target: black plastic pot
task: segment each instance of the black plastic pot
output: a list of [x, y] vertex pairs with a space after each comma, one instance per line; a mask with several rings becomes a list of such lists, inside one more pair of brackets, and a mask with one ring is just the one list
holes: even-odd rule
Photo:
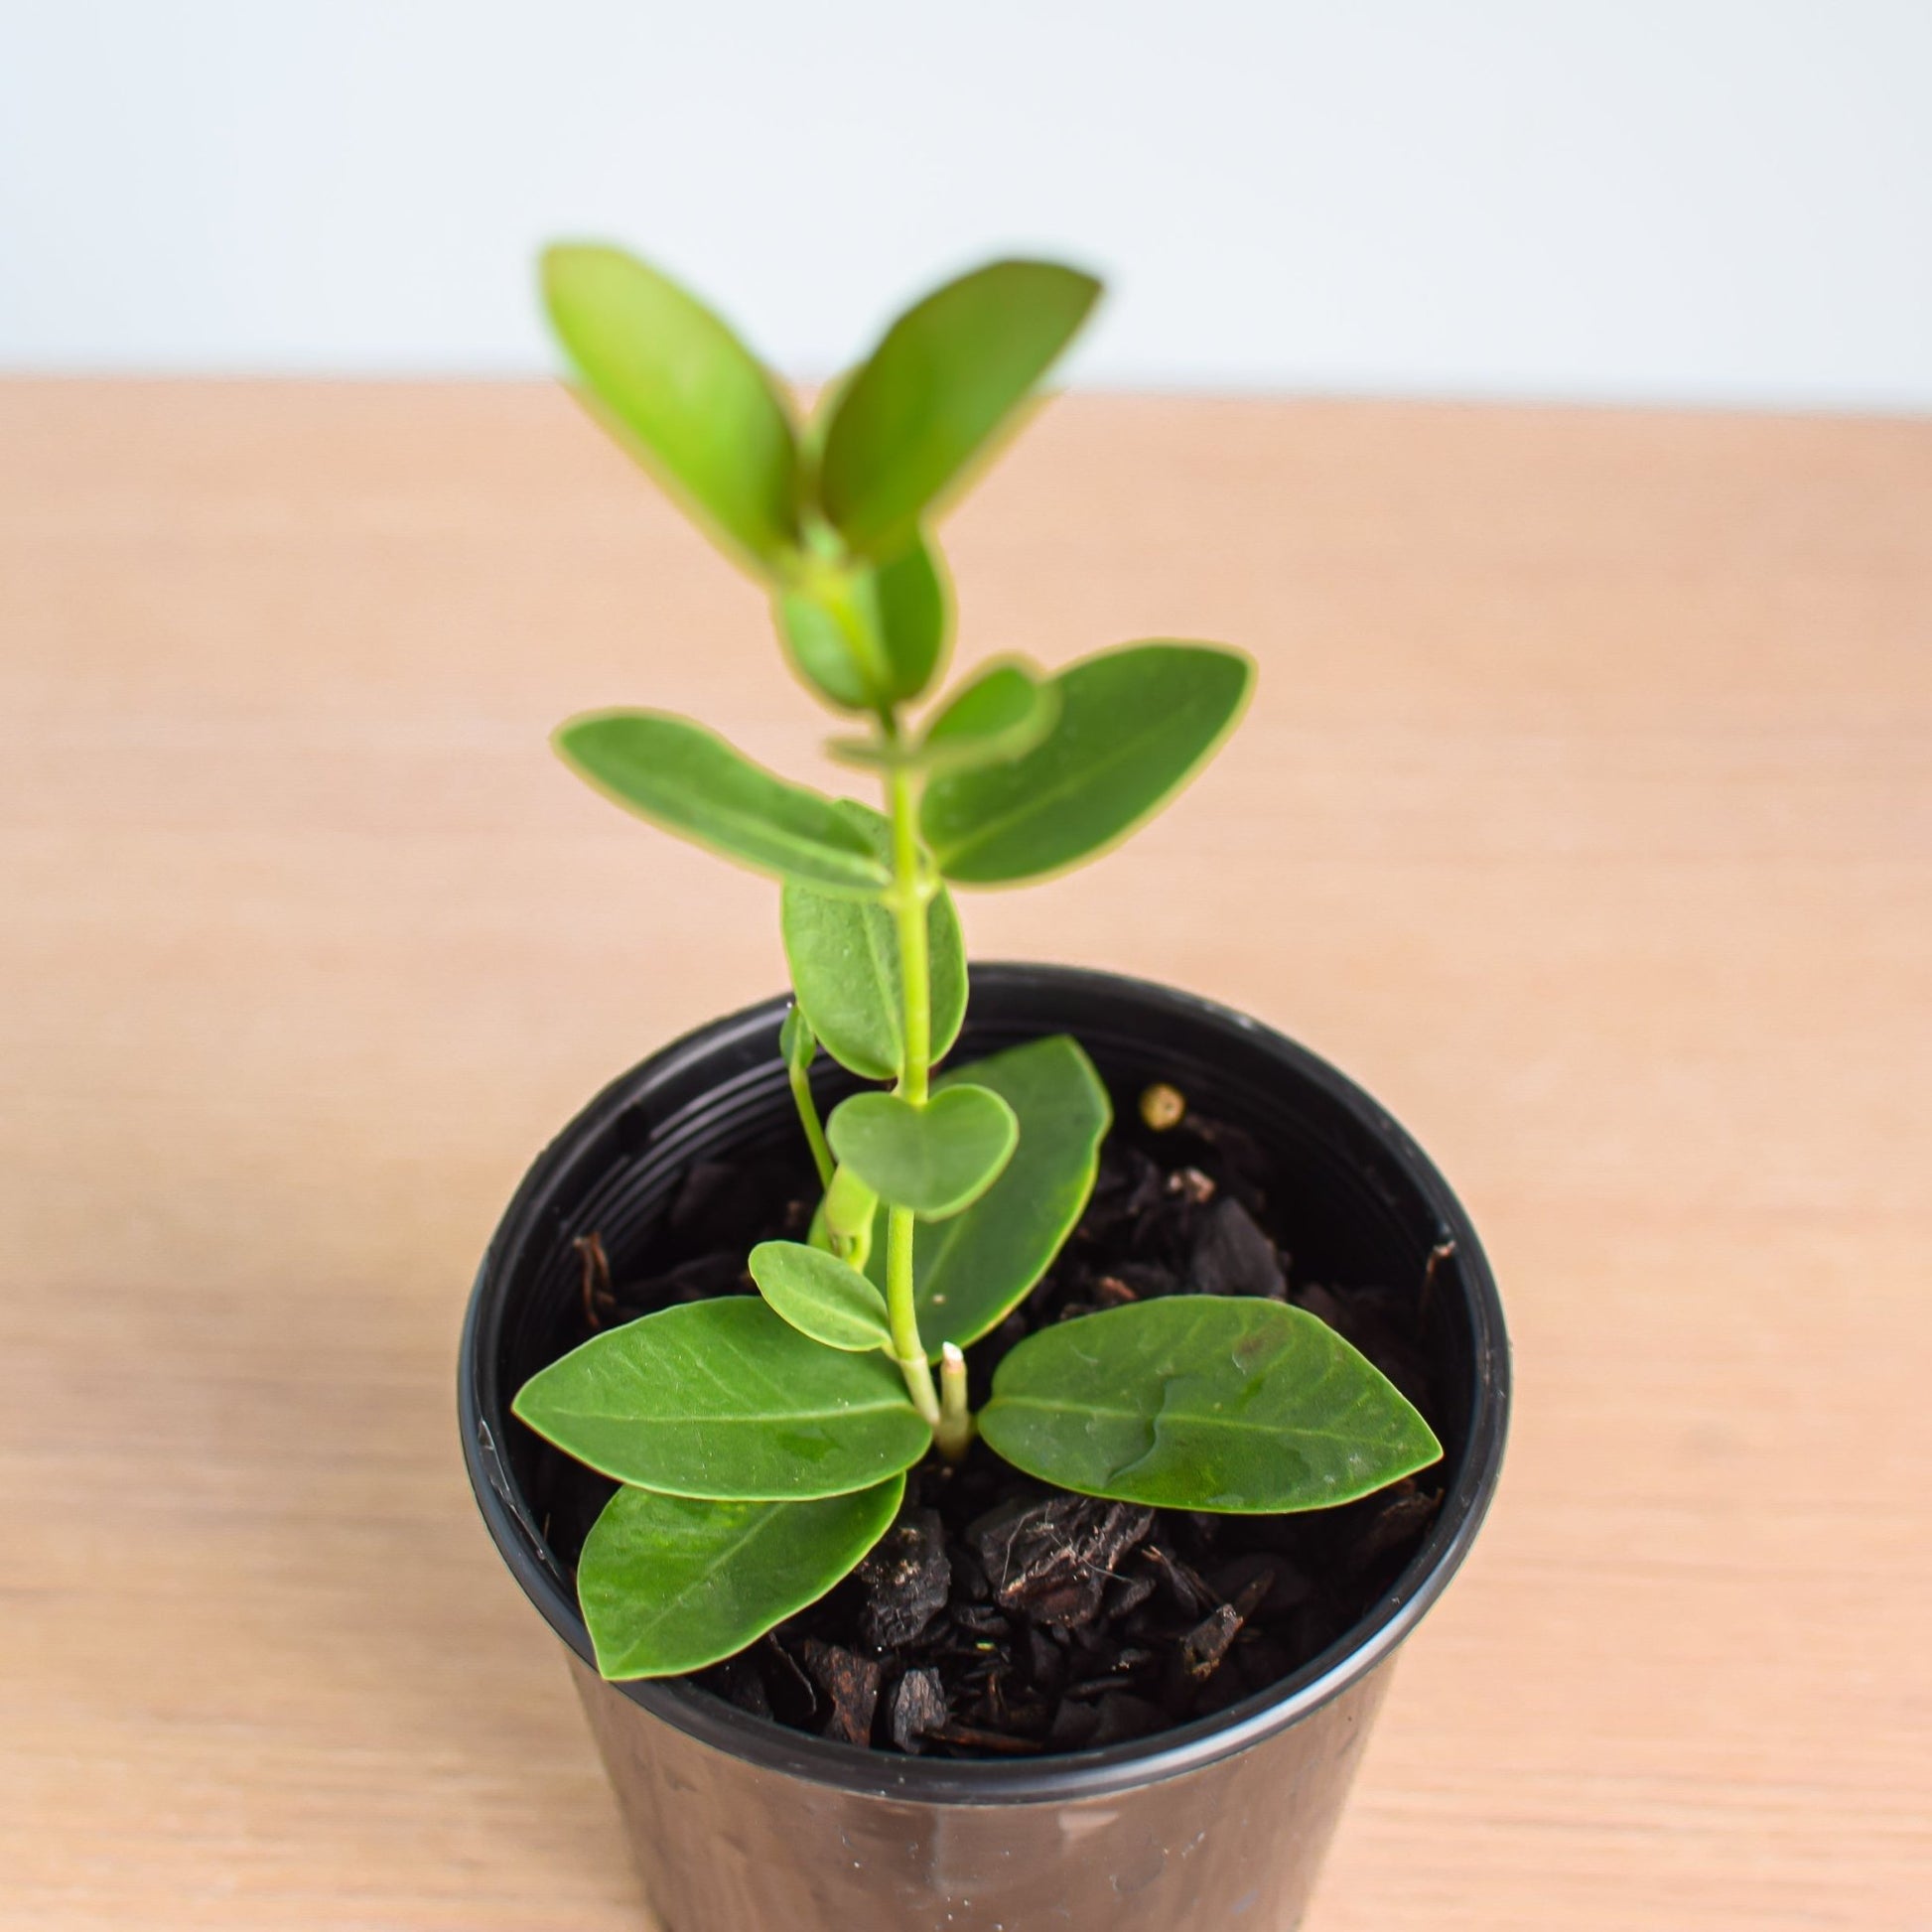
[[659, 1052], [605, 1090], [552, 1144], [525, 1178], [491, 1244], [471, 1303], [461, 1350], [460, 1407], [466, 1459], [483, 1514], [505, 1562], [569, 1650], [579, 1692], [625, 1815], [648, 1896], [665, 1932], [1186, 1932], [1221, 1926], [1283, 1932], [1299, 1923], [1398, 1648], [1465, 1556], [1498, 1480], [1510, 1377], [1502, 1311], [1475, 1233], [1441, 1174], [1380, 1106], [1315, 1056], [1240, 1015], [1167, 988], [1057, 966], [988, 965], [973, 969], [971, 1020], [954, 1061], [1062, 1030], [1081, 1039], [1124, 1108], [1151, 1079], [1171, 1080], [1203, 1110], [1245, 1128], [1281, 1157], [1273, 1197], [1295, 1235], [1298, 1270], [1335, 1281], [1422, 1286], [1431, 1250], [1449, 1246], [1419, 1312], [1449, 1398], [1434, 1423], [1447, 1448], [1444, 1506], [1397, 1583], [1343, 1639], [1289, 1679], [1209, 1719], [1111, 1748], [1021, 1760], [950, 1762], [852, 1748], [759, 1720], [680, 1681], [608, 1685], [596, 1675], [568, 1574], [544, 1539], [553, 1511], [584, 1509], [581, 1471], [509, 1417], [520, 1382], [565, 1349], [580, 1276], [571, 1238], [595, 1227], [621, 1273], [633, 1272], [678, 1177], [692, 1161], [748, 1155], [796, 1133], [776, 1044], [782, 999], [717, 1022]]

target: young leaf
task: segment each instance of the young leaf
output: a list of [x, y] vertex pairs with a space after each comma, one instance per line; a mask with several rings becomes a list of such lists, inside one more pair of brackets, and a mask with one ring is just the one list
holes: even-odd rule
[[1017, 658], [994, 659], [956, 693], [924, 731], [917, 763], [931, 775], [1014, 759], [1039, 745], [1050, 733], [1061, 710], [1058, 685], [1040, 680], [1032, 666]]
[[553, 327], [606, 422], [726, 549], [769, 573], [797, 542], [798, 451], [792, 413], [767, 372], [719, 317], [659, 272], [618, 248], [571, 243], [550, 248], [541, 261], [543, 291]]
[[611, 1680], [682, 1674], [731, 1656], [788, 1616], [818, 1599], [854, 1568], [893, 1523], [903, 1497], [904, 1477], [897, 1475], [850, 1494], [806, 1502], [714, 1502], [675, 1497], [626, 1486], [614, 1494], [585, 1541], [578, 1572], [579, 1594], [601, 1673]]
[[1059, 716], [1044, 741], [1016, 760], [938, 777], [924, 793], [920, 828], [945, 878], [965, 885], [1001, 885], [1038, 879], [1092, 857], [1124, 837], [1168, 800], [1201, 766], [1238, 718], [1252, 687], [1253, 662], [1241, 653], [1211, 645], [1153, 642], [1103, 652], [1070, 666], [1050, 681], [1060, 700]]
[[950, 639], [951, 594], [936, 554], [915, 529], [905, 547], [883, 563], [805, 573], [774, 599], [778, 627], [794, 666], [807, 684], [840, 709], [872, 712], [919, 696], [936, 672]]
[[935, 290], [895, 322], [871, 356], [840, 389], [824, 433], [817, 484], [824, 511], [856, 550], [887, 555], [998, 435], [1079, 329], [1101, 291], [1098, 281], [1070, 268], [1043, 261], [1007, 260], [990, 264]]
[[858, 712], [873, 710], [882, 701], [878, 681], [870, 672], [837, 613], [805, 587], [796, 587], [781, 591], [774, 600], [775, 623], [795, 670], [807, 685], [838, 708]]
[[581, 715], [559, 728], [554, 741], [561, 755], [604, 794], [661, 827], [758, 871], [808, 883], [823, 892], [875, 897], [891, 880], [873, 839], [831, 799], [777, 777], [691, 721], [656, 712], [619, 710]]
[[1442, 1449], [1424, 1419], [1367, 1359], [1306, 1310], [1257, 1298], [1180, 1295], [1113, 1310], [1043, 1328], [1017, 1345], [996, 1370], [993, 1398], [978, 1418], [982, 1435], [997, 1453], [1032, 1475], [1077, 1492], [1152, 1506], [1233, 1513], [1271, 1513], [1325, 1507], [1364, 1496], [1441, 1458]]
[[888, 1204], [911, 1209], [930, 1221], [958, 1213], [991, 1187], [1012, 1156], [1020, 1130], [1013, 1110], [1003, 1098], [985, 1087], [961, 1083], [946, 1087], [921, 1108], [895, 1095], [874, 1092], [852, 1095], [832, 1113], [827, 1135], [841, 1166], [850, 1166]]
[[891, 1347], [892, 1338], [885, 1298], [866, 1276], [847, 1263], [822, 1250], [794, 1242], [767, 1241], [753, 1247], [748, 1268], [765, 1301], [792, 1327], [830, 1348], [852, 1352]]
[[[1084, 1210], [1096, 1177], [1099, 1149], [1112, 1119], [1108, 1095], [1087, 1055], [1070, 1036], [1055, 1035], [1019, 1045], [939, 1077], [936, 1092], [960, 1080], [990, 1089], [1009, 1102], [1019, 1123], [1021, 1154], [979, 1200], [951, 1220], [917, 1225], [914, 1244], [915, 1303], [922, 1335], [934, 1360], [947, 1340], [964, 1347], [997, 1327], [1044, 1274]], [[886, 1243], [877, 1225], [869, 1264], [876, 1280], [883, 1279]]]
[[[900, 1073], [903, 1053], [898, 942], [896, 917], [883, 903], [827, 895], [801, 885], [787, 885], [781, 896], [781, 933], [796, 1000], [829, 1054], [867, 1079], [893, 1079]], [[927, 940], [932, 1060], [940, 1059], [955, 1041], [967, 1005], [967, 966], [957, 914], [950, 895], [941, 887], [927, 907]], [[839, 801], [835, 808], [865, 835], [882, 868], [890, 864], [891, 830], [883, 815], [856, 801]]]
[[952, 593], [937, 552], [915, 527], [906, 546], [875, 567], [872, 580], [879, 632], [889, 671], [889, 698], [900, 702], [915, 699], [926, 689], [941, 666], [949, 643], [952, 620]]
[[731, 1296], [671, 1308], [596, 1336], [525, 1382], [511, 1406], [521, 1421], [578, 1459], [619, 1480], [672, 1494], [719, 1500], [800, 1500], [845, 1493], [872, 1485], [915, 1462], [929, 1445], [930, 1433], [908, 1401], [900, 1377], [883, 1356], [840, 1353], [805, 1337], [755, 1297]]

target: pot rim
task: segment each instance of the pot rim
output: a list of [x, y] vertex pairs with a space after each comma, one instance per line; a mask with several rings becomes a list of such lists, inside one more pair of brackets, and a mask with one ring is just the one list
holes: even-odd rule
[[[1287, 1728], [1373, 1671], [1405, 1640], [1464, 1561], [1497, 1487], [1507, 1430], [1511, 1378], [1508, 1338], [1493, 1275], [1469, 1217], [1435, 1165], [1385, 1108], [1333, 1066], [1285, 1035], [1236, 1010], [1168, 986], [1089, 968], [1003, 961], [973, 964], [975, 986], [1049, 983], [1072, 998], [1104, 990], [1215, 1032], [1232, 1045], [1273, 1060], [1323, 1093], [1375, 1141], [1429, 1205], [1455, 1246], [1474, 1373], [1465, 1450], [1444, 1501], [1413, 1559], [1351, 1630], [1292, 1675], [1212, 1716], [1117, 1745], [1029, 1759], [932, 1759], [838, 1743], [755, 1716], [676, 1679], [617, 1681], [608, 1687], [700, 1741], [771, 1771], [853, 1792], [921, 1803], [999, 1805], [1098, 1797], [1193, 1771]], [[460, 1350], [458, 1403], [466, 1465], [483, 1522], [512, 1575], [558, 1636], [594, 1674], [593, 1648], [573, 1594], [521, 1500], [484, 1415], [483, 1341], [497, 1257], [523, 1232], [522, 1223], [581, 1134], [625, 1105], [645, 1068], [661, 1074], [762, 1032], [774, 1036], [789, 994], [768, 999], [690, 1031], [609, 1084], [553, 1139], [526, 1173], [490, 1241], [470, 1298]]]

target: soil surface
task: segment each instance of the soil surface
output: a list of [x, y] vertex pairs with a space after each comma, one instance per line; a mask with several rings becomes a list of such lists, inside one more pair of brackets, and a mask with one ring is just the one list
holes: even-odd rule
[[[932, 1460], [912, 1472], [898, 1521], [848, 1581], [743, 1653], [692, 1680], [750, 1713], [850, 1743], [955, 1757], [1035, 1755], [1119, 1743], [1214, 1713], [1293, 1674], [1357, 1622], [1406, 1563], [1442, 1501], [1436, 1470], [1337, 1510], [1268, 1517], [1212, 1515], [1104, 1502], [1046, 1488], [976, 1445], [958, 1466]], [[1265, 1192], [1269, 1159], [1242, 1131], [1192, 1113], [1158, 1133], [1123, 1108], [1086, 1214], [1050, 1272], [1000, 1329], [970, 1350], [972, 1404], [984, 1404], [999, 1359], [1035, 1328], [1092, 1311], [1183, 1292], [1269, 1296], [1311, 1310], [1364, 1351], [1435, 1425], [1442, 1411], [1418, 1330], [1422, 1284], [1324, 1284], [1301, 1279]], [[585, 1333], [675, 1302], [753, 1290], [742, 1262], [758, 1239], [804, 1233], [810, 1170], [767, 1164], [693, 1169], [672, 1205], [657, 1252], [672, 1264], [650, 1280], [613, 1281], [596, 1244], [583, 1243]], [[550, 1530], [558, 1555], [573, 1559], [590, 1517]]]

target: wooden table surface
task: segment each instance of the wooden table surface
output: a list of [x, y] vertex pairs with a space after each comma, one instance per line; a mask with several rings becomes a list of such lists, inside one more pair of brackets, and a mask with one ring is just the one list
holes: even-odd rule
[[[1485, 1233], [1514, 1320], [1521, 1399], [1502, 1496], [1472, 1563], [1408, 1650], [1311, 1922], [1315, 1932], [1932, 1928], [1932, 423], [1506, 409], [1080, 398], [1052, 410], [950, 526], [968, 653], [1020, 648], [1049, 663], [1136, 634], [1238, 639], [1263, 661], [1257, 708], [1225, 758], [1168, 817], [1088, 874], [964, 906], [974, 950], [1097, 963], [1207, 992], [1295, 1033], [1373, 1087], [1446, 1167]], [[674, 1033], [780, 984], [772, 890], [627, 822], [554, 765], [546, 729], [578, 707], [631, 701], [693, 711], [802, 776], [817, 773], [818, 713], [779, 672], [759, 600], [544, 386], [0, 384], [0, 1925], [75, 1928], [638, 1928], [642, 1908], [558, 1651], [487, 1545], [465, 1486], [453, 1419], [454, 1345], [472, 1273], [496, 1215], [533, 1152], [602, 1080]]]

